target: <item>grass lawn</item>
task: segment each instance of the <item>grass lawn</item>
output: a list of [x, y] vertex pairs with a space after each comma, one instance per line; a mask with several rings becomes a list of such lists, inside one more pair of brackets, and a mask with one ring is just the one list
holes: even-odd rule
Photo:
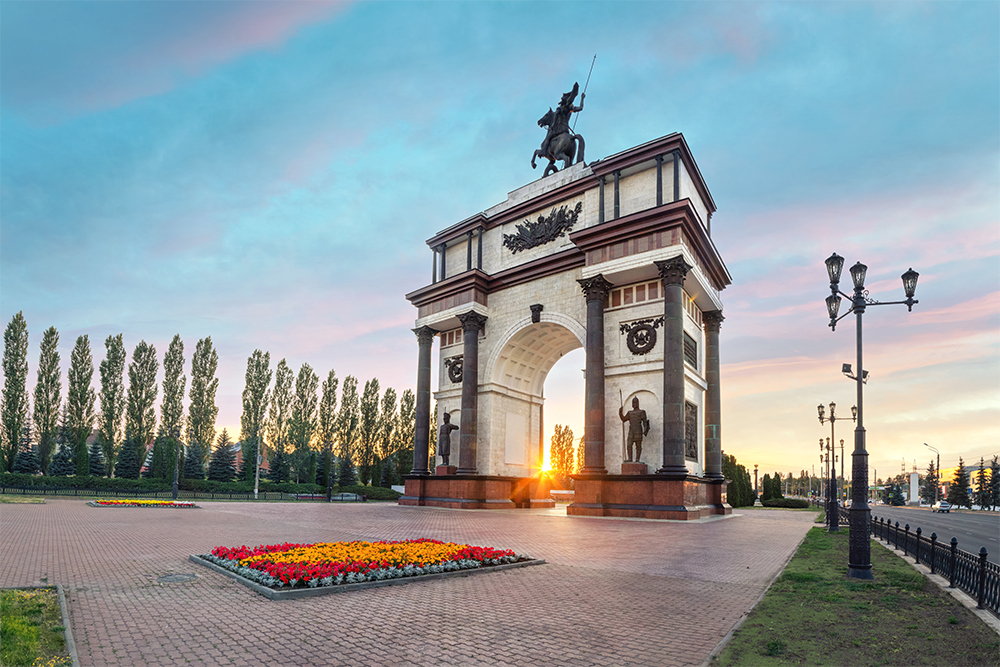
[[6, 667], [37, 666], [54, 667], [58, 665], [71, 665], [71, 660], [67, 652], [57, 590], [53, 588], [7, 589], [0, 591], [0, 663]]
[[31, 496], [0, 494], [0, 504], [44, 504], [44, 499], [39, 497]]
[[870, 554], [875, 581], [863, 581], [846, 578], [849, 545], [847, 529], [833, 534], [822, 528], [812, 528], [782, 574], [712, 663], [713, 667], [789, 665], [884, 665], [897, 666], [925, 665], [957, 667], [1000, 666], [1000, 637], [975, 615], [906, 562], [873, 540]]

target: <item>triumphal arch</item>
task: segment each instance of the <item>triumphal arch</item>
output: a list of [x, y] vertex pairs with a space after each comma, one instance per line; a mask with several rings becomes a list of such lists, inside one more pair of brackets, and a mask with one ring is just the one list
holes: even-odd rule
[[[719, 334], [723, 319], [720, 293], [732, 280], [712, 240], [713, 200], [684, 137], [676, 132], [588, 164], [582, 160], [583, 140], [579, 138], [576, 163], [562, 155], [566, 167], [509, 193], [507, 200], [442, 230], [428, 241], [433, 258], [429, 284], [405, 295], [416, 308], [418, 355], [414, 465], [399, 504], [478, 509], [551, 505], [541, 472], [543, 457], [543, 386], [547, 373], [563, 354], [582, 346], [586, 349], [584, 465], [575, 479], [575, 499], [566, 513], [580, 515], [689, 519], [728, 513], [721, 461]], [[644, 413], [641, 458], [632, 462], [622, 442], [623, 424], [618, 409], [630, 410], [635, 398]], [[429, 434], [442, 428], [445, 412], [458, 428], [452, 436], [449, 465], [429, 460]], [[431, 364], [438, 366], [437, 415], [432, 415]]]

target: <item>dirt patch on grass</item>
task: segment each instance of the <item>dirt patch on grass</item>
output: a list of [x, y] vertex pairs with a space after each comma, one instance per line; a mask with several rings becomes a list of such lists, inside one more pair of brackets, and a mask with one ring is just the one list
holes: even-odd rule
[[832, 533], [813, 527], [782, 574], [712, 664], [721, 667], [756, 665], [866, 665], [907, 666], [916, 665], [964, 667], [1000, 666], [1000, 638], [976, 616], [901, 559], [874, 541], [870, 553], [875, 580], [865, 581], [846, 578], [848, 558], [848, 530]]

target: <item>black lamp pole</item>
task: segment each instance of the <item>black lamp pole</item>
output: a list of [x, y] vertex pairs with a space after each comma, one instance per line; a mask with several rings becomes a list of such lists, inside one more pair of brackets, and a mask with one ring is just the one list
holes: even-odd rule
[[[856, 316], [856, 351], [857, 375], [852, 374], [850, 363], [843, 365], [842, 372], [851, 379], [856, 381], [857, 393], [857, 425], [855, 431], [855, 447], [852, 457], [852, 479], [854, 480], [850, 513], [850, 538], [848, 576], [861, 579], [874, 579], [871, 570], [869, 529], [870, 521], [870, 510], [865, 493], [868, 477], [868, 454], [865, 448], [865, 430], [863, 426], [863, 386], [867, 380], [868, 372], [863, 370], [862, 339], [862, 317], [867, 307], [877, 305], [906, 304], [910, 312], [917, 302], [913, 297], [919, 273], [910, 269], [901, 276], [906, 297], [904, 301], [887, 302], [881, 303], [868, 297], [868, 292], [864, 287], [867, 266], [858, 262], [849, 270], [854, 284], [853, 296], [839, 291], [839, 283], [845, 259], [834, 253], [825, 261], [830, 281], [831, 295], [826, 298], [831, 330], [835, 330], [837, 322], [853, 312]], [[841, 297], [849, 299], [852, 305], [848, 312], [837, 318]]]
[[[836, 404], [832, 401], [829, 405], [830, 412], [829, 417], [825, 417], [825, 407], [821, 404], [817, 406], [819, 420], [821, 424], [829, 422], [831, 426], [831, 437], [826, 441], [830, 452], [828, 460], [832, 465], [830, 473], [831, 482], [829, 486], [827, 510], [829, 528], [830, 532], [839, 531], [839, 491], [836, 481], [835, 450], [835, 422], [840, 419], [835, 413]], [[852, 419], [857, 421], [857, 406], [852, 406]], [[841, 456], [841, 463], [843, 467], [843, 450]]]

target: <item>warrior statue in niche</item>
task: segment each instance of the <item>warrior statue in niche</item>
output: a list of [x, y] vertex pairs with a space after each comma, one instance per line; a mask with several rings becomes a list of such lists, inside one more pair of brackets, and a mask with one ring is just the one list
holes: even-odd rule
[[581, 103], [577, 108], [573, 103], [579, 91], [579, 84], [575, 83], [572, 90], [564, 94], [555, 111], [550, 108], [546, 114], [538, 120], [538, 126], [547, 128], [547, 134], [540, 147], [534, 152], [531, 162], [532, 169], [536, 168], [536, 159], [540, 157], [548, 159], [549, 163], [544, 171], [543, 178], [559, 170], [555, 165], [556, 160], [563, 161], [563, 169], [574, 163], [574, 156], [577, 163], [584, 161], [585, 143], [583, 137], [577, 134], [570, 128], [569, 121], [572, 114], [583, 110], [585, 93], [580, 97]]
[[443, 423], [439, 430], [437, 445], [438, 452], [442, 457], [443, 462], [442, 465], [449, 466], [450, 448], [450, 438], [452, 430], [456, 430], [460, 427], [450, 423], [450, 414], [445, 412], [443, 416]]
[[[623, 408], [619, 407], [619, 416], [623, 422], [628, 422], [629, 426], [627, 438], [627, 462], [640, 462], [642, 449], [642, 444], [644, 436], [649, 434], [650, 424], [645, 411], [639, 408], [639, 399], [636, 397], [632, 399], [632, 409], [627, 413], [623, 413]], [[633, 459], [633, 446], [635, 449], [635, 455]]]

